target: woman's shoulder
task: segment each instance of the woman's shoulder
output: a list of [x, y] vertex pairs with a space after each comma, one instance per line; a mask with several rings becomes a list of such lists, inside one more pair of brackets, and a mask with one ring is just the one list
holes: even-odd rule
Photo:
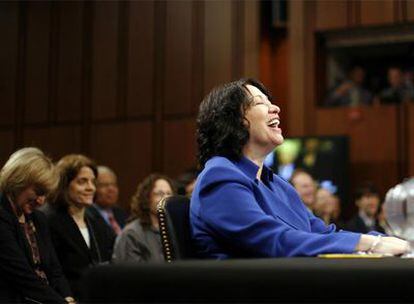
[[138, 234], [142, 234], [144, 233], [144, 229], [141, 223], [139, 218], [137, 218], [127, 224], [123, 229], [121, 235], [129, 235]]

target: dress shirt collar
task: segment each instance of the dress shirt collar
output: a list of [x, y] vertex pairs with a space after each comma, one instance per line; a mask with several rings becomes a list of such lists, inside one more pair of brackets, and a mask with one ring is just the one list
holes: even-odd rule
[[93, 205], [100, 214], [108, 224], [110, 224], [108, 212], [112, 212], [111, 211], [110, 209], [109, 211], [103, 208], [102, 208], [98, 205], [94, 203]]

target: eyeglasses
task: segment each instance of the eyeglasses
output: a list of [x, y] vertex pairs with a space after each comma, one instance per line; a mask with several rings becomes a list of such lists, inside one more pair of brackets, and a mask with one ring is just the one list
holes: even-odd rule
[[151, 193], [154, 194], [152, 195], [159, 197], [163, 197], [168, 196], [173, 194], [170, 192], [159, 191], [155, 191]]

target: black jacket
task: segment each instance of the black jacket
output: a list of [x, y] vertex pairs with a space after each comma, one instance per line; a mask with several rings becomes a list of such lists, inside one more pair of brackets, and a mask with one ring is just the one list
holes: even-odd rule
[[56, 252], [63, 269], [63, 271], [76, 297], [81, 299], [81, 287], [79, 284], [84, 271], [90, 267], [110, 261], [112, 253], [113, 244], [115, 239], [110, 233], [108, 227], [102, 225], [85, 213], [85, 218], [89, 232], [91, 247], [89, 249], [78, 227], [73, 219], [65, 209], [50, 207], [45, 210], [48, 220]]
[[64, 298], [72, 295], [68, 283], [64, 277], [52, 243], [48, 226], [45, 216], [40, 211], [35, 211], [31, 214], [36, 230], [37, 241], [42, 264], [42, 268], [46, 274], [50, 285], [48, 285], [41, 281], [34, 271], [34, 263], [30, 246], [24, 232], [19, 223], [6, 196], [0, 194], [0, 303], [23, 302], [58, 303], [66, 303]]
[[349, 231], [363, 233], [367, 233], [370, 231], [374, 230], [381, 233], [385, 233], [384, 229], [378, 224], [378, 221], [376, 221], [374, 227], [367, 227], [364, 222], [362, 218], [357, 214], [347, 222], [344, 228], [344, 229]]

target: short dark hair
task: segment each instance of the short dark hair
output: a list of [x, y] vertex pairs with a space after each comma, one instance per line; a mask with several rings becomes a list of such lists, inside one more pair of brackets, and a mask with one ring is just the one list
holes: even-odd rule
[[378, 190], [372, 182], [368, 181], [367, 181], [358, 186], [354, 194], [354, 201], [356, 201], [366, 196], [377, 196], [379, 197], [380, 195]]
[[256, 87], [266, 95], [270, 100], [271, 96], [263, 85], [259, 81], [249, 78], [245, 78], [222, 85], [215, 88], [204, 98], [200, 106], [197, 121], [198, 160], [201, 170], [209, 158], [216, 156], [223, 156], [237, 160], [241, 158], [242, 154], [242, 149], [249, 139], [249, 133], [244, 116], [245, 112], [252, 102], [248, 94], [246, 86], [251, 85]]

